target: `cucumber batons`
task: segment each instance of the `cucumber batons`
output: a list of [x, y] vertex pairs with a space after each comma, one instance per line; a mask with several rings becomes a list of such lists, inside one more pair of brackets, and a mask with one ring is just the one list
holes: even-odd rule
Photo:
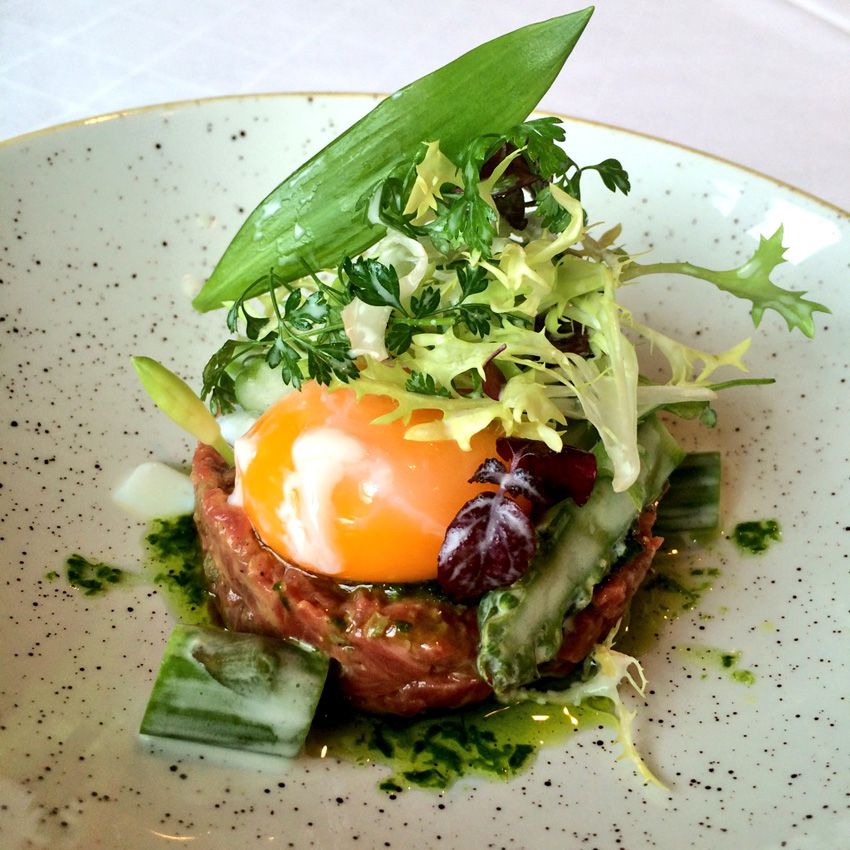
[[304, 644], [251, 634], [243, 634], [206, 627], [177, 625], [171, 634], [140, 728], [141, 735], [183, 740], [224, 748], [249, 751], [291, 759], [301, 752], [327, 678], [329, 661], [321, 652]]

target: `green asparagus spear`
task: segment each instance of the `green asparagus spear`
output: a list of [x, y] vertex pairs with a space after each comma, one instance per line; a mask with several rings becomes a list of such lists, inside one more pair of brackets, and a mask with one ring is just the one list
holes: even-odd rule
[[149, 357], [135, 356], [131, 360], [143, 387], [157, 406], [177, 424], [201, 442], [216, 449], [228, 463], [233, 464], [233, 452], [222, 436], [218, 422], [203, 402], [184, 381], [157, 361]]

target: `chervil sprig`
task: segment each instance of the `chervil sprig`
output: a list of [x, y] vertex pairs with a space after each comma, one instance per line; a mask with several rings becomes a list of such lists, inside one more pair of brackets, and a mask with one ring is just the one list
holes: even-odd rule
[[[304, 380], [311, 379], [327, 385], [335, 378], [343, 382], [356, 378], [357, 368], [350, 353], [350, 345], [339, 315], [340, 308], [352, 299], [350, 294], [336, 291], [311, 274], [313, 288], [283, 283], [271, 269], [266, 277], [254, 283], [230, 308], [227, 315], [227, 326], [232, 334], [239, 333], [241, 324], [244, 338], [228, 339], [208, 362], [204, 370], [203, 399], [209, 397], [211, 409], [217, 414], [233, 410], [235, 395], [232, 374], [249, 360], [262, 356], [271, 369], [279, 369], [282, 381], [299, 388]], [[267, 301], [272, 315], [249, 307], [261, 284], [265, 287]]]

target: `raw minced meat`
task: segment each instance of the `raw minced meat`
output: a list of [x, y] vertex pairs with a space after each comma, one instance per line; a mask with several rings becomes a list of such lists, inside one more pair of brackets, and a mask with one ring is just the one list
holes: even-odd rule
[[[299, 639], [324, 651], [332, 660], [333, 674], [343, 694], [356, 706], [372, 712], [411, 715], [433, 708], [455, 708], [487, 698], [492, 689], [477, 672], [478, 630], [476, 605], [455, 604], [441, 595], [436, 585], [381, 585], [345, 584], [308, 572], [279, 558], [260, 543], [243, 509], [229, 502], [235, 473], [213, 448], [201, 444], [195, 452], [192, 475], [196, 498], [195, 517], [203, 549], [206, 580], [226, 626], [232, 630]], [[643, 511], [634, 530], [641, 551], [616, 569], [597, 587], [590, 605], [565, 623], [565, 641], [551, 669], [561, 674], [579, 662], [621, 617], [645, 575], [661, 539], [651, 536], [654, 509]]]

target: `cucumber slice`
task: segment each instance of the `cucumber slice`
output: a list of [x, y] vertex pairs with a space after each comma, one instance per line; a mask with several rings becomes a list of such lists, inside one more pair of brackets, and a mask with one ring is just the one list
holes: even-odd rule
[[140, 727], [141, 734], [196, 742], [216, 746], [293, 758], [301, 751], [327, 677], [329, 661], [321, 652], [303, 644], [203, 627], [178, 625], [172, 633]]
[[683, 458], [684, 452], [656, 416], [650, 416], [639, 426], [638, 435], [642, 456], [641, 474], [629, 492], [615, 492], [608, 477], [597, 480], [589, 501], [580, 508], [568, 500], [552, 508], [538, 528], [538, 550], [526, 574], [512, 585], [489, 592], [482, 597], [478, 612], [480, 643], [477, 665], [482, 677], [492, 684], [497, 695], [540, 678], [539, 666], [555, 656], [562, 642], [564, 621], [590, 602], [593, 588], [623, 551], [625, 538], [642, 506], [655, 501], [671, 473]]
[[655, 527], [659, 534], [715, 531], [719, 527], [720, 517], [721, 462], [720, 452], [695, 452], [687, 455], [679, 466], [670, 476], [668, 489], [659, 505]]
[[282, 397], [292, 391], [293, 387], [282, 380], [280, 369], [271, 369], [263, 358], [255, 358], [249, 362], [236, 376], [234, 380], [234, 391], [237, 402], [244, 410], [259, 414], [264, 412]]

